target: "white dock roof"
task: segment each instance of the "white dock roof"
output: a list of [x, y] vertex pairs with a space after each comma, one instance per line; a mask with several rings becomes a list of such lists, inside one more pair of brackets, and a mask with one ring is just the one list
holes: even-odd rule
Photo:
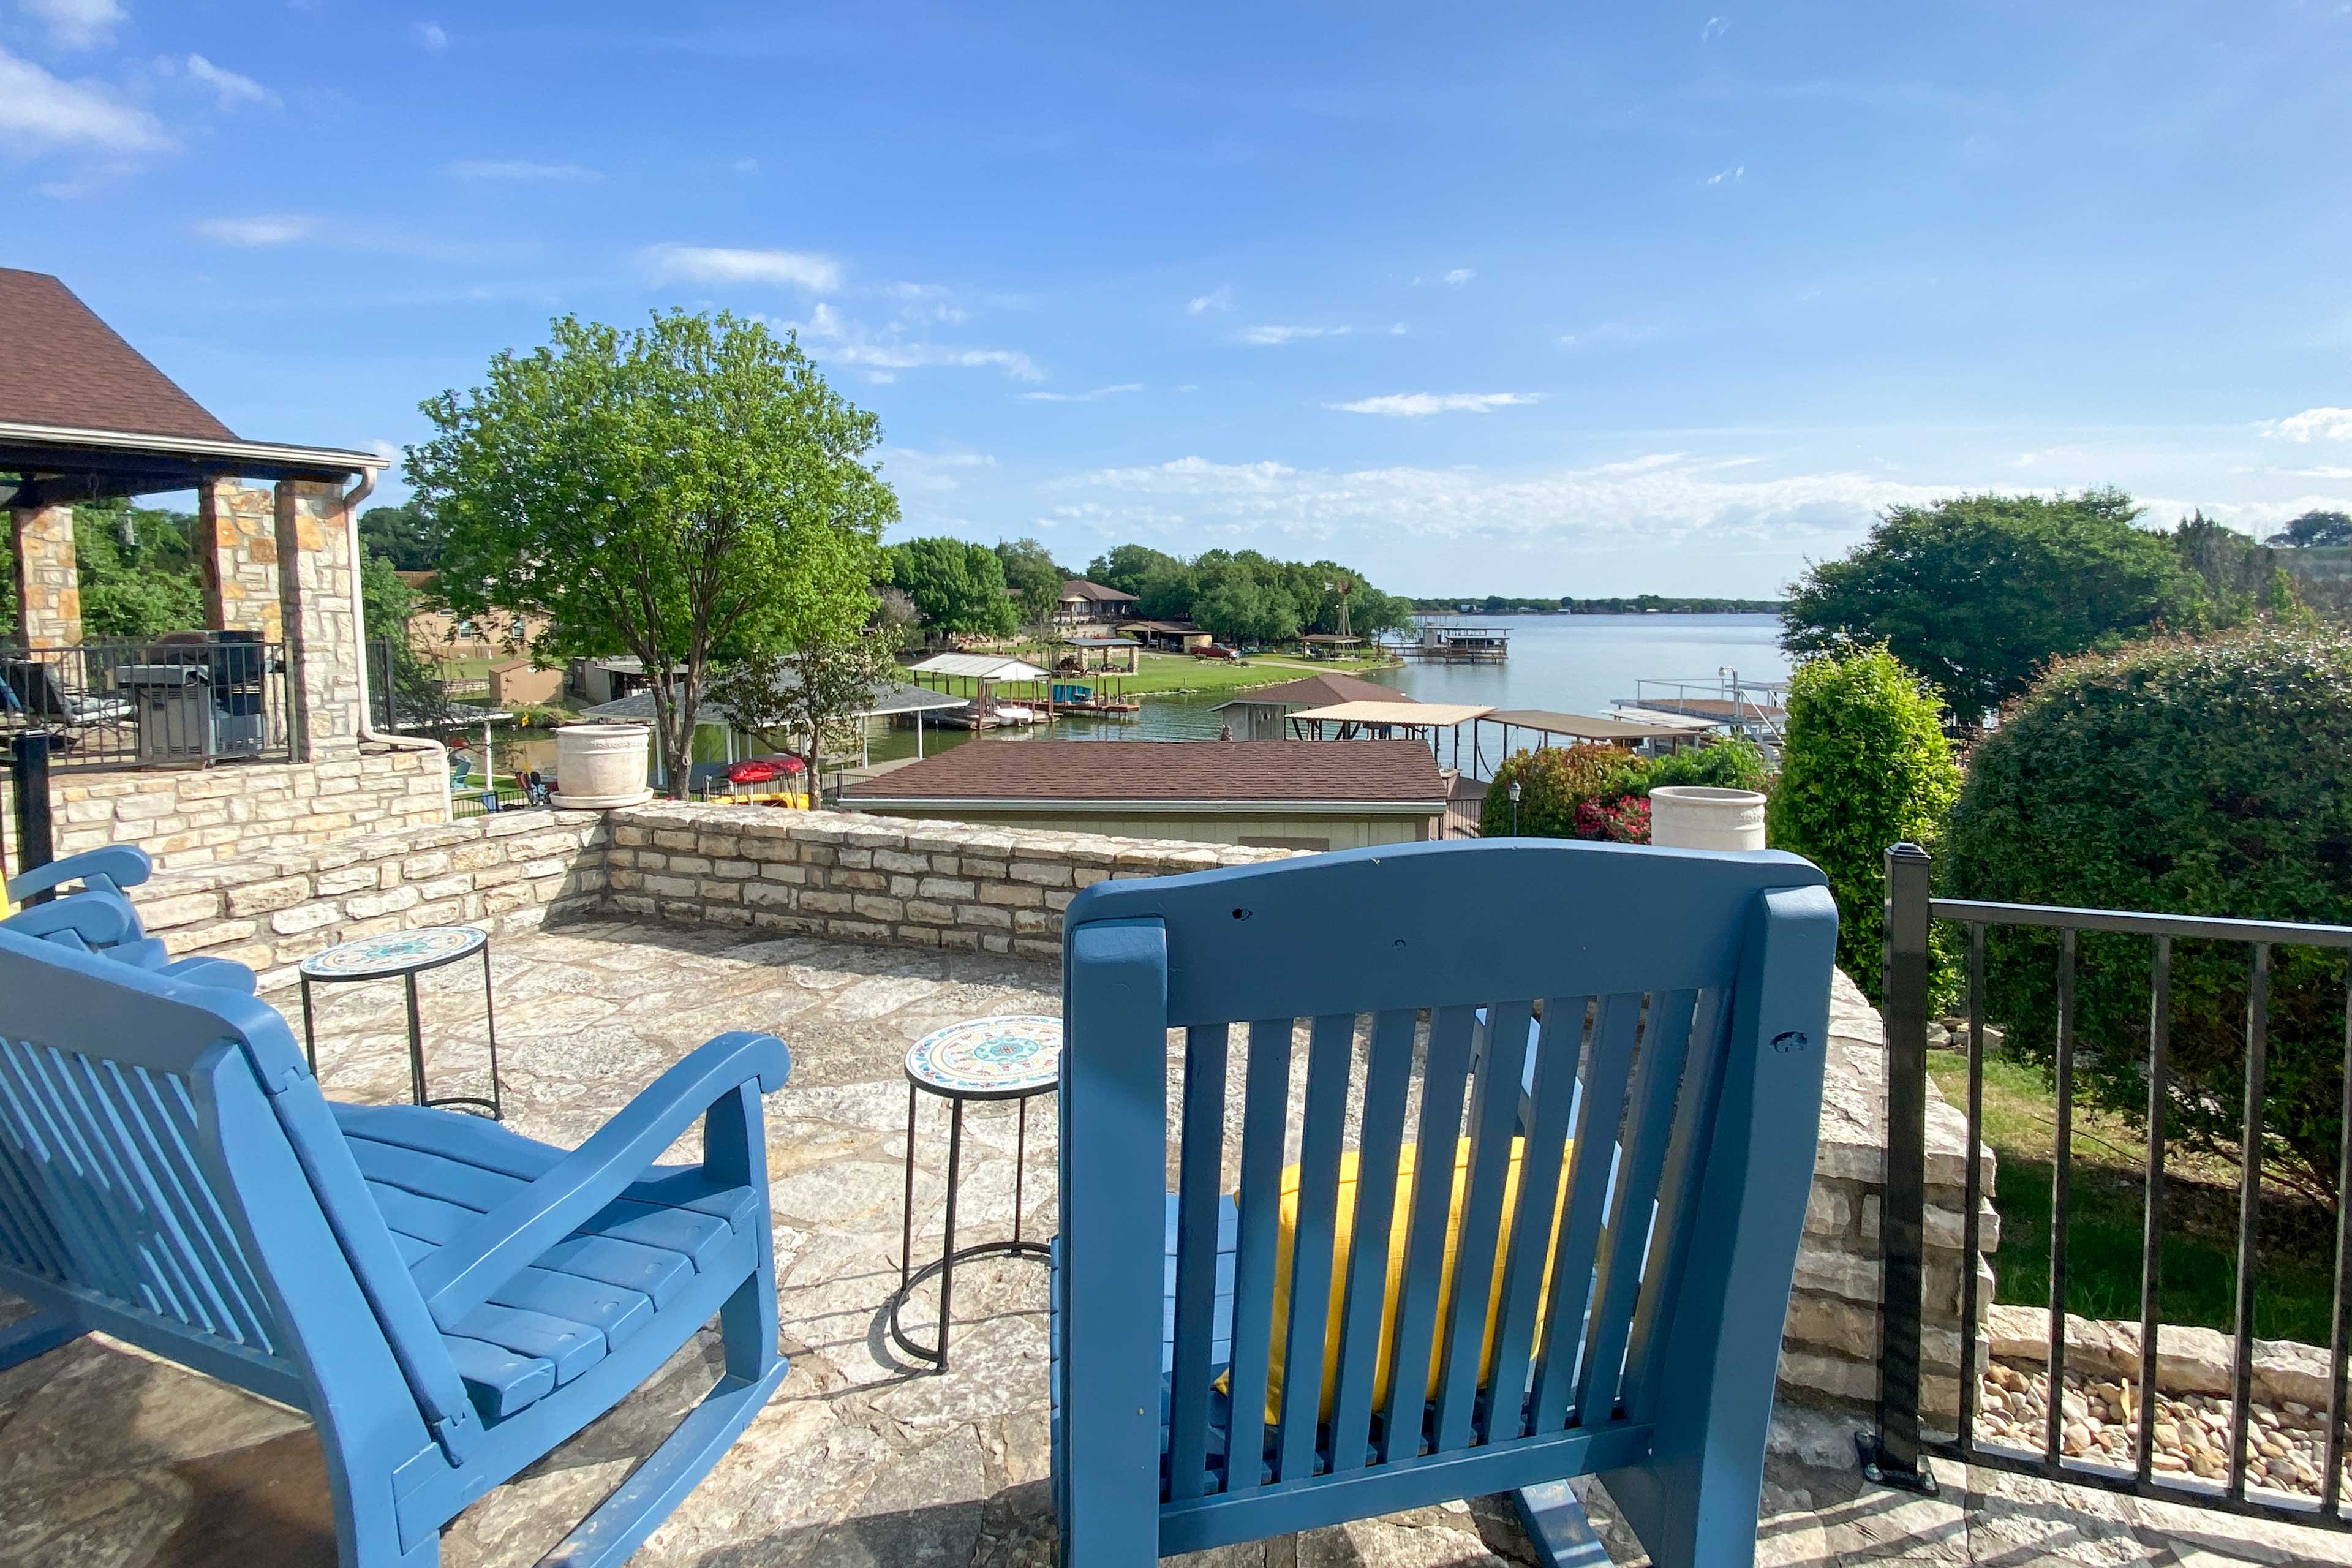
[[914, 672], [1001, 681], [1022, 681], [1046, 678], [1048, 671], [1021, 659], [999, 655], [941, 653], [908, 668]]
[[1291, 719], [1422, 728], [1450, 728], [1493, 713], [1491, 705], [1434, 703], [1409, 701], [1353, 700], [1291, 713]]

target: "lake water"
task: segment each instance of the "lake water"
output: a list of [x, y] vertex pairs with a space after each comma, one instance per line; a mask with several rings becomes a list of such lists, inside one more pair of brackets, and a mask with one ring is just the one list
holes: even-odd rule
[[[1616, 700], [1634, 699], [1637, 680], [1682, 679], [1714, 684], [1719, 668], [1735, 668], [1745, 681], [1775, 680], [1787, 675], [1790, 663], [1779, 648], [1780, 622], [1769, 615], [1558, 616], [1477, 617], [1477, 624], [1509, 627], [1510, 657], [1499, 664], [1411, 663], [1366, 677], [1422, 700], [1484, 704], [1498, 709], [1542, 709], [1606, 716]], [[1223, 721], [1217, 709], [1229, 696], [1145, 698], [1141, 713], [1125, 720], [1062, 719], [1049, 731], [1056, 738], [1216, 739]], [[552, 738], [544, 732], [509, 731], [499, 736], [497, 762], [500, 773], [532, 766], [553, 772]], [[872, 736], [869, 754], [875, 762], [915, 755], [913, 731], [891, 729]], [[922, 741], [927, 752], [971, 742], [971, 731], [926, 727]], [[991, 743], [1045, 737], [1042, 727], [988, 731]], [[1496, 761], [1499, 734], [1493, 726], [1480, 726], [1486, 773]], [[1515, 750], [1533, 744], [1533, 737], [1515, 731]], [[1472, 735], [1464, 730], [1464, 762], [1468, 763]], [[1286, 680], [1308, 672], [1285, 670], [1276, 678]]]

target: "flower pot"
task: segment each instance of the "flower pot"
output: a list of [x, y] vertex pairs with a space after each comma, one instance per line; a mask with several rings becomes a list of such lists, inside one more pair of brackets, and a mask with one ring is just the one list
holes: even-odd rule
[[634, 805], [649, 800], [653, 793], [647, 783], [651, 731], [648, 726], [627, 724], [575, 724], [556, 728], [558, 791], [551, 797], [556, 807], [572, 809], [603, 809]]
[[1650, 791], [1651, 844], [1660, 847], [1713, 850], [1751, 850], [1766, 848], [1765, 795], [1757, 792], [1702, 786], [1660, 786]]

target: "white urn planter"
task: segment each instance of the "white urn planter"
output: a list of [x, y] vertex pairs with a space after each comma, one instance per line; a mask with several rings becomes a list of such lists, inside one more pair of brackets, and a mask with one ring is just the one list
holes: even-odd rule
[[1757, 792], [1703, 786], [1660, 786], [1650, 791], [1651, 841], [1653, 846], [1708, 850], [1751, 850], [1766, 848], [1765, 795]]
[[556, 790], [551, 798], [557, 807], [573, 809], [606, 809], [644, 804], [653, 796], [647, 783], [651, 732], [648, 726], [630, 724], [577, 724], [556, 728]]

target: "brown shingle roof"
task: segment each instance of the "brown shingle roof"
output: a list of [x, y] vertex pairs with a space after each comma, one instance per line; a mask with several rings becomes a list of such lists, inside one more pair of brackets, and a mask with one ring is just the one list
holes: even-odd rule
[[1075, 597], [1080, 597], [1097, 602], [1130, 603], [1135, 601], [1136, 595], [1087, 580], [1079, 579], [1066, 582], [1060, 596], [1066, 600]]
[[1412, 741], [1313, 742], [1286, 740], [1245, 742], [1001, 741], [978, 740], [843, 789], [844, 805], [870, 801], [1024, 801], [1346, 802], [1437, 805], [1444, 800], [1446, 785], [1429, 749]]
[[236, 440], [236, 436], [115, 332], [55, 276], [0, 268], [0, 422], [216, 440]]
[[1392, 687], [1343, 673], [1318, 674], [1289, 682], [1243, 691], [1220, 707], [1249, 704], [1314, 708], [1357, 700], [1407, 702], [1417, 700]]

